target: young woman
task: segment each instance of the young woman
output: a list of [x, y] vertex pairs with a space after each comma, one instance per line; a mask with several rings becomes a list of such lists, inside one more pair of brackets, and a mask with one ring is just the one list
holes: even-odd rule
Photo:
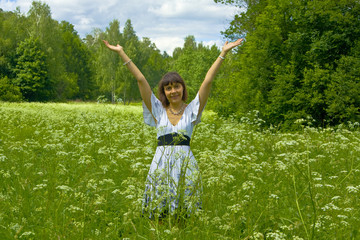
[[158, 145], [148, 174], [144, 197], [144, 212], [148, 212], [150, 217], [154, 215], [162, 217], [165, 214], [175, 214], [178, 216], [182, 213], [188, 214], [195, 211], [201, 207], [200, 195], [202, 190], [201, 185], [201, 180], [196, 161], [190, 149], [190, 141], [193, 129], [196, 124], [200, 122], [201, 115], [209, 96], [212, 83], [227, 53], [236, 46], [240, 45], [243, 39], [239, 39], [233, 43], [226, 42], [223, 47], [220, 55], [215, 61], [208, 71], [195, 98], [188, 104], [185, 103], [187, 96], [186, 85], [180, 75], [175, 72], [170, 72], [164, 75], [159, 83], [158, 90], [160, 100], [155, 97], [145, 77], [126, 54], [123, 48], [119, 45], [111, 45], [104, 40], [105, 45], [111, 50], [118, 53], [127, 67], [136, 79], [143, 101], [143, 108], [144, 122], [149, 125], [157, 128]]

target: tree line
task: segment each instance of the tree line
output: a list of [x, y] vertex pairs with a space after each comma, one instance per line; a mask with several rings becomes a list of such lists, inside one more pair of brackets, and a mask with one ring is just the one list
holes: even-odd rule
[[[245, 43], [228, 56], [214, 83], [211, 97], [207, 107], [224, 116], [233, 116], [239, 119], [255, 110], [268, 124], [290, 127], [299, 119], [304, 119], [307, 123], [319, 126], [336, 125], [347, 121], [360, 122], [360, 27], [360, 4], [358, 0], [325, 0], [321, 1], [299, 0], [213, 0], [220, 4], [232, 4], [238, 6], [239, 11], [223, 34], [225, 38], [233, 40], [240, 37], [245, 37]], [[0, 11], [0, 101], [63, 101], [80, 99], [84, 101], [102, 99], [127, 103], [131, 101], [140, 101], [140, 95], [135, 80], [123, 65], [118, 56], [104, 48], [100, 40], [105, 39], [112, 43], [119, 43], [144, 74], [155, 92], [158, 82], [163, 74], [169, 71], [178, 71], [187, 83], [189, 91], [189, 99], [194, 97], [207, 71], [221, 51], [214, 45], [209, 47], [195, 41], [194, 36], [187, 36], [184, 40], [184, 45], [175, 49], [171, 56], [159, 50], [148, 38], [139, 39], [129, 19], [125, 24], [121, 33], [119, 20], [113, 20], [105, 30], [95, 29], [82, 40], [70, 22], [52, 20], [50, 6], [34, 0], [28, 14], [22, 14], [19, 9], [12, 12]]]

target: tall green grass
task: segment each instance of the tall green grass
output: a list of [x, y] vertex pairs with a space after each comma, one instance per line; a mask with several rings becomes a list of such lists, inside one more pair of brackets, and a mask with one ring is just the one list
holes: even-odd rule
[[242, 123], [222, 119], [210, 112], [205, 112], [201, 123], [196, 127], [191, 145], [201, 171], [203, 185], [202, 210], [192, 215], [185, 221], [176, 221], [170, 217], [162, 221], [148, 219], [142, 216], [142, 199], [145, 187], [145, 180], [156, 146], [156, 131], [143, 124], [141, 107], [95, 104], [80, 104], [0, 103], [0, 239], [185, 239], [360, 239], [359, 227], [360, 223], [360, 133], [357, 123], [322, 129], [306, 127], [299, 120], [299, 131], [291, 133], [279, 132], [273, 129], [261, 130], [257, 125], [258, 119]]

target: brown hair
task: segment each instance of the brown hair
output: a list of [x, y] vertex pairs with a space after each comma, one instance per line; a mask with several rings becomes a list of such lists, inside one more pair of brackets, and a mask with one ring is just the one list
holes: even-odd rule
[[170, 103], [166, 97], [164, 90], [164, 87], [170, 84], [176, 83], [180, 83], [181, 84], [183, 88], [183, 92], [182, 99], [184, 101], [186, 101], [188, 96], [185, 83], [183, 79], [181, 77], [177, 72], [168, 72], [163, 76], [158, 85], [158, 91], [159, 99], [164, 107], [168, 107]]

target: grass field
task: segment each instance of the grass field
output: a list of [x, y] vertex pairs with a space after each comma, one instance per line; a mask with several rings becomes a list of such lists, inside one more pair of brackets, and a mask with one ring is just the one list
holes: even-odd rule
[[260, 130], [255, 119], [241, 124], [219, 118], [211, 112], [205, 112], [201, 123], [196, 127], [191, 145], [201, 171], [203, 184], [203, 209], [190, 217], [187, 221], [180, 223], [169, 218], [161, 223], [142, 217], [141, 205], [147, 172], [156, 148], [156, 131], [143, 123], [141, 107], [99, 104], [80, 104], [0, 103], [0, 239], [360, 239], [360, 139], [359, 124], [347, 124], [334, 128], [321, 129], [306, 127], [299, 121], [299, 131], [290, 133], [279, 132], [274, 129]]

